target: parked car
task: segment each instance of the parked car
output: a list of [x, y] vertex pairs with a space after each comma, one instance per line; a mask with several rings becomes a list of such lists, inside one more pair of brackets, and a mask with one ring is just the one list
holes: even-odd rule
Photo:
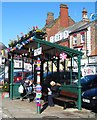
[[[93, 74], [95, 75], [88, 75], [81, 77], [80, 82], [81, 82], [82, 90], [83, 91], [85, 91], [89, 89], [97, 87], [97, 74]], [[78, 79], [73, 82], [74, 84], [78, 84]]]
[[[14, 72], [14, 81], [15, 83], [21, 81], [22, 81], [22, 71], [16, 71], [18, 72]], [[24, 71], [23, 74], [23, 80], [25, 80], [30, 74], [31, 76], [31, 72], [27, 71]]]
[[34, 79], [34, 75], [32, 75], [34, 74], [30, 75], [25, 79], [28, 80], [33, 80]]
[[[43, 76], [41, 82], [40, 82], [43, 88], [46, 87], [44, 86], [50, 82], [50, 80], [49, 82], [50, 78], [53, 78], [55, 81], [61, 83], [62, 84], [66, 83], [64, 84], [69, 84], [70, 78], [70, 72], [69, 71], [63, 72], [65, 71], [62, 71], [58, 72], [50, 72], [46, 73], [48, 72], [43, 73]], [[37, 79], [35, 79], [34, 78], [34, 74], [30, 75], [25, 79], [28, 80], [34, 79], [35, 80], [34, 83], [35, 84], [37, 84]], [[78, 73], [77, 72], [73, 72], [72, 75], [73, 80], [76, 80], [74, 79], [78, 78]]]
[[[33, 80], [34, 78], [34, 82], [36, 85], [37, 81], [37, 78], [35, 81], [34, 76], [34, 74], [30, 75], [24, 80]], [[46, 72], [44, 73], [43, 74], [42, 80], [46, 78], [48, 75], [52, 74], [52, 72], [47, 72], [49, 73]], [[42, 82], [42, 81], [41, 80], [41, 82]]]
[[83, 107], [89, 107], [87, 108], [97, 109], [97, 87], [95, 88], [93, 88], [86, 91], [82, 93], [82, 103]]
[[[53, 72], [52, 74], [49, 74], [46, 78], [45, 76], [44, 82], [47, 82], [48, 83], [50, 78], [52, 78], [55, 82], [59, 82], [61, 84], [70, 84], [70, 71], [61, 71], [57, 72]], [[72, 81], [73, 81], [77, 79], [78, 79], [78, 73], [76, 72], [72, 72]]]

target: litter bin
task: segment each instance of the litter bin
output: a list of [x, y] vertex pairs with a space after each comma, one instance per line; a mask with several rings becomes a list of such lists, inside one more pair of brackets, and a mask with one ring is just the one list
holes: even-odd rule
[[20, 83], [12, 83], [14, 84], [10, 84], [10, 98], [15, 99], [20, 98], [20, 92], [19, 94], [18, 89], [20, 85]]

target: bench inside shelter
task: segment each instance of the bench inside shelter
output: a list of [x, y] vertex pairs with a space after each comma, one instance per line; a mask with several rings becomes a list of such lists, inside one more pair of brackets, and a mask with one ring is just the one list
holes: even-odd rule
[[[58, 89], [60, 89], [60, 93], [59, 96], [52, 98], [55, 100], [60, 101], [64, 103], [64, 107], [66, 110], [66, 108], [68, 104], [72, 104], [76, 107], [77, 106], [78, 96], [78, 90], [77, 86], [69, 85], [63, 85]], [[47, 94], [43, 92], [44, 99], [46, 96], [47, 98]]]

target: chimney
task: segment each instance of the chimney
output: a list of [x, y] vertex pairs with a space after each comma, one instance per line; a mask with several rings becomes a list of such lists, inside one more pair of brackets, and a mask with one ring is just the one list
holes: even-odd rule
[[83, 7], [82, 16], [82, 20], [85, 21], [89, 21], [87, 14], [87, 10], [84, 8]]
[[54, 20], [54, 13], [50, 12], [48, 12], [47, 15], [46, 25], [50, 23], [50, 22]]
[[65, 28], [69, 26], [69, 22], [68, 11], [68, 6], [64, 4], [61, 4], [60, 7], [60, 25], [61, 27], [65, 27]]

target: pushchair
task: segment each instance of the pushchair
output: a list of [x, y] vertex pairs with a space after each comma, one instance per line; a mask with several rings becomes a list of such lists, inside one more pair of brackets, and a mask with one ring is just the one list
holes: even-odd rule
[[28, 101], [29, 102], [33, 101], [35, 97], [34, 84], [32, 83], [33, 84], [29, 84], [29, 81], [27, 81], [22, 84], [24, 89], [23, 92], [22, 94], [21, 92], [21, 98], [20, 99], [22, 100], [26, 98]]

